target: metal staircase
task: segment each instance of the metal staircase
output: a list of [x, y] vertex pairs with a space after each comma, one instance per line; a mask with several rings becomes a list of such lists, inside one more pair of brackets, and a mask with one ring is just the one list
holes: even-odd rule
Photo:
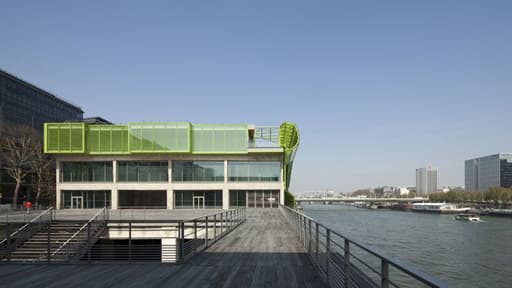
[[0, 242], [0, 261], [21, 262], [63, 262], [79, 260], [106, 230], [106, 224], [108, 216], [106, 208], [103, 208], [88, 221], [58, 221], [54, 219], [51, 207], [30, 222], [24, 225], [5, 239]]

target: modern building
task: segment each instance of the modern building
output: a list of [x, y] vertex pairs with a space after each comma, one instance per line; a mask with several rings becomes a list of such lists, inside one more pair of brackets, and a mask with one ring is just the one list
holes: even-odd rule
[[299, 132], [293, 123], [284, 123], [277, 127], [258, 127], [242, 124], [195, 124], [187, 123], [131, 123], [124, 125], [73, 123], [45, 123], [45, 152], [56, 156], [57, 164], [57, 209], [76, 208], [98, 208], [106, 206], [113, 209], [132, 208], [160, 208], [173, 209], [194, 208], [267, 207], [277, 207], [279, 203], [284, 204], [284, 193], [289, 187], [294, 156], [299, 144]]
[[438, 168], [428, 167], [426, 168], [420, 168], [416, 169], [416, 193], [423, 194], [427, 194], [437, 192], [437, 187]]
[[497, 187], [512, 188], [512, 153], [500, 153], [492, 155], [471, 159], [465, 161], [465, 190], [472, 192], [486, 192], [492, 187]]
[[375, 196], [378, 197], [388, 197], [393, 196], [394, 191], [394, 187], [388, 186], [381, 186], [383, 187], [378, 187], [374, 189]]
[[[83, 112], [81, 108], [70, 103], [38, 87], [0, 69], [0, 136], [5, 127], [16, 125], [20, 125], [32, 127], [42, 135], [45, 122], [76, 121], [81, 121], [83, 117]], [[10, 201], [8, 198], [11, 193], [12, 179], [0, 168], [0, 193], [3, 189], [3, 195], [2, 202]], [[22, 189], [23, 190], [27, 188], [26, 184]], [[26, 193], [26, 190], [20, 193]]]
[[43, 132], [44, 123], [49, 122], [74, 121], [81, 121], [83, 118], [83, 112], [81, 108], [70, 103], [38, 87], [0, 69], [0, 128], [13, 124], [30, 126], [42, 134]]
[[402, 196], [407, 196], [409, 193], [410, 192], [408, 188], [406, 187], [394, 187], [394, 195], [399, 197]]

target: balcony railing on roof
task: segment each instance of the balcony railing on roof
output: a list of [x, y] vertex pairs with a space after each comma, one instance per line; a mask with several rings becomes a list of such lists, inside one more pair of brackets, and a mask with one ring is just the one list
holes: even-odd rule
[[279, 147], [279, 134], [280, 126], [269, 126], [267, 127], [256, 127], [254, 133], [253, 139], [249, 139], [249, 143], [248, 148], [275, 148]]

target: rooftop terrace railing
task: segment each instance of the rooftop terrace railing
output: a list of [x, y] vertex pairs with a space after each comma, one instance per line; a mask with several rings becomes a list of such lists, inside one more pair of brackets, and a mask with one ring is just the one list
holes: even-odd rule
[[313, 219], [286, 206], [280, 206], [285, 216], [295, 232], [297, 237], [302, 243], [312, 262], [325, 282], [331, 287], [380, 287], [384, 288], [393, 287], [448, 287], [447, 285], [407, 264], [386, 256], [372, 248], [352, 240], [338, 233], [319, 223]]

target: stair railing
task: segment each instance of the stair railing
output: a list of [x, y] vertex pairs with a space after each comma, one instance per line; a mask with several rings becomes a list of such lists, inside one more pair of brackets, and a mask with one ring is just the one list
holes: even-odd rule
[[0, 261], [5, 259], [6, 257], [9, 262], [11, 252], [15, 250], [36, 233], [42, 230], [43, 227], [54, 220], [54, 209], [55, 208], [51, 207], [46, 210], [42, 212], [37, 216], [27, 223], [26, 223], [11, 234], [7, 233], [7, 237], [0, 242]]
[[85, 252], [99, 236], [100, 233], [106, 228], [106, 224], [108, 220], [108, 211], [107, 207], [104, 207], [91, 218], [76, 232], [59, 247], [56, 251], [51, 254], [51, 261], [71, 261], [75, 257], [81, 257]]

